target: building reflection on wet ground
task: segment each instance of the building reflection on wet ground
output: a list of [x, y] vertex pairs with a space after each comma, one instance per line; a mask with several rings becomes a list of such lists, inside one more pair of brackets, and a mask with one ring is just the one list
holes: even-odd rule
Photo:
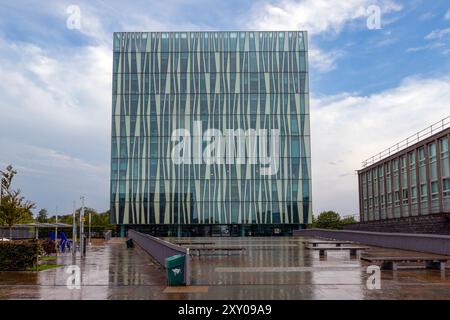
[[[345, 251], [330, 252], [326, 258], [320, 257], [318, 252], [306, 249], [301, 237], [279, 237], [275, 238], [191, 238], [183, 240], [194, 242], [207, 241], [213, 242], [218, 246], [237, 246], [247, 248], [241, 253], [192, 256], [191, 271], [192, 286], [186, 289], [167, 288], [166, 283], [165, 270], [151, 259], [148, 254], [138, 247], [127, 249], [123, 239], [114, 239], [106, 243], [99, 243], [90, 247], [86, 258], [73, 260], [69, 253], [58, 256], [58, 263], [66, 266], [39, 272], [0, 272], [0, 299], [221, 299], [393, 299], [450, 299], [450, 268], [446, 273], [439, 270], [424, 269], [400, 270], [381, 270], [381, 289], [370, 290], [366, 283], [371, 274], [367, 273], [368, 263], [361, 261], [359, 257], [353, 258]], [[68, 289], [67, 284], [70, 274], [66, 273], [66, 267], [73, 264], [80, 266], [82, 277], [81, 289]], [[406, 255], [415, 253], [398, 250], [372, 247], [368, 250], [372, 253], [387, 255]]]

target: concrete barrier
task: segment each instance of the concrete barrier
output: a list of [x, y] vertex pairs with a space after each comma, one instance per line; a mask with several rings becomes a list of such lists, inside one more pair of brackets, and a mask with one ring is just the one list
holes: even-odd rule
[[363, 244], [383, 247], [432, 253], [446, 255], [450, 255], [450, 236], [446, 235], [422, 234], [392, 233], [345, 230], [310, 229], [305, 229], [301, 230], [295, 230], [292, 235], [297, 236], [318, 237], [329, 238], [339, 240], [345, 240], [357, 242]]
[[174, 244], [147, 234], [141, 233], [131, 229], [128, 229], [128, 238], [132, 239], [137, 244], [149, 254], [161, 265], [165, 268], [165, 259], [171, 256], [181, 254], [185, 256], [185, 270], [184, 277], [186, 285], [190, 285], [190, 260], [189, 249]]

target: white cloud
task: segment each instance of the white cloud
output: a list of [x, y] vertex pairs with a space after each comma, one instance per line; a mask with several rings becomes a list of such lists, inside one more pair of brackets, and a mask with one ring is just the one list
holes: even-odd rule
[[103, 131], [109, 128], [109, 124], [95, 121], [100, 117], [108, 117], [111, 103], [111, 93], [112, 59], [108, 48], [102, 47], [83, 47], [63, 52], [60, 56], [51, 56], [51, 53], [37, 46], [28, 44], [19, 45], [6, 43], [0, 39], [2, 46], [0, 50], [0, 56], [13, 58], [5, 58], [1, 60], [4, 67], [0, 76], [0, 90], [2, 97], [0, 106], [4, 113], [1, 122], [18, 121], [25, 127], [36, 128], [36, 119], [51, 125], [54, 130], [65, 130], [69, 128], [75, 130], [86, 130]]
[[346, 24], [354, 20], [360, 19], [368, 16], [367, 12], [367, 8], [372, 5], [378, 5], [383, 13], [401, 10], [401, 6], [392, 1], [368, 0], [349, 0], [343, 1], [321, 0], [306, 0], [300, 1], [284, 0], [275, 4], [268, 2], [262, 4], [259, 2], [255, 5], [254, 14], [247, 24], [258, 29], [269, 30], [298, 30], [306, 30], [312, 35], [325, 32], [330, 32], [340, 33]]
[[358, 195], [356, 170], [361, 168], [361, 162], [431, 124], [449, 115], [448, 101], [450, 101], [450, 77], [436, 79], [410, 78], [402, 82], [398, 87], [368, 96], [362, 96], [355, 94], [342, 94], [329, 97], [312, 97], [311, 102], [311, 107], [313, 190], [314, 213], [329, 209], [336, 209], [342, 214], [358, 214]]
[[422, 14], [419, 18], [419, 20], [424, 21], [432, 19], [434, 16], [435, 18], [435, 14], [431, 12], [429, 12]]
[[308, 54], [309, 56], [309, 60], [311, 67], [316, 69], [321, 72], [327, 72], [336, 69], [337, 65], [336, 61], [344, 55], [344, 51], [342, 50], [327, 51], [323, 51], [317, 47], [310, 45]]
[[425, 50], [429, 50], [444, 47], [445, 45], [445, 44], [441, 42], [436, 42], [438, 43], [434, 43], [422, 46], [409, 48], [405, 51], [410, 52], [417, 52]]
[[438, 29], [434, 30], [425, 37], [426, 40], [440, 39], [449, 35], [450, 35], [450, 28], [445, 28], [447, 29]]
[[341, 32], [345, 26], [353, 21], [367, 17], [367, 9], [372, 5], [379, 5], [382, 13], [386, 13], [394, 11], [398, 11], [402, 8], [392, 1], [354, 0], [341, 1], [319, 0], [306, 0], [300, 1], [284, 0], [276, 3], [266, 2], [256, 4], [250, 17], [245, 23], [249, 29], [264, 30], [307, 30], [310, 35], [312, 35], [309, 50], [309, 56], [312, 68], [320, 72], [327, 72], [336, 68], [338, 60], [344, 56], [344, 50], [331, 50], [325, 51], [319, 48], [314, 42], [313, 36], [323, 33], [332, 33], [337, 34]]
[[101, 210], [107, 209], [111, 107], [111, 96], [112, 60], [109, 48], [102, 46], [87, 46], [64, 50], [60, 48], [54, 52], [35, 45], [24, 43], [9, 43], [0, 38], [0, 62], [2, 69], [0, 76], [0, 108], [1, 112], [0, 127], [2, 129], [0, 163], [16, 165], [20, 171], [17, 180], [29, 200], [42, 200], [37, 205], [50, 207], [49, 202], [59, 202], [60, 208], [66, 209], [70, 208], [72, 200], [78, 198], [81, 193], [92, 196], [91, 205]]
[[447, 44], [444, 40], [450, 36], [450, 28], [445, 28], [447, 29], [438, 29], [434, 30], [425, 36], [424, 39], [428, 41], [429, 43], [421, 46], [408, 48], [405, 52], [417, 52], [427, 50], [442, 49], [441, 52], [444, 55], [446, 55], [448, 51]]
[[444, 17], [445, 19], [446, 20], [450, 20], [450, 8], [446, 13]]

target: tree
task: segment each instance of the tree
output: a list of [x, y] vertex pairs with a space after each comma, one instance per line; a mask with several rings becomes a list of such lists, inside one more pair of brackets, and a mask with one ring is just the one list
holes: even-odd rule
[[347, 216], [349, 217], [345, 217], [342, 219], [340, 221], [341, 228], [342, 228], [346, 225], [350, 224], [354, 224], [358, 222], [353, 218], [355, 217], [351, 216]]
[[16, 224], [24, 223], [32, 221], [32, 214], [30, 210], [35, 207], [35, 204], [31, 202], [25, 200], [23, 196], [21, 196], [21, 190], [16, 190], [14, 191], [9, 191], [8, 196], [3, 196], [2, 201], [0, 207], [0, 223], [4, 225], [8, 226], [10, 233], [10, 240], [12, 237], [12, 227]]
[[29, 201], [25, 201], [24, 197], [21, 194], [21, 189], [13, 190], [11, 187], [13, 178], [17, 172], [10, 164], [5, 171], [0, 171], [1, 177], [1, 185], [2, 189], [0, 207], [0, 224], [8, 226], [10, 233], [10, 240], [12, 237], [12, 228], [15, 224], [24, 223], [32, 221], [32, 216], [31, 209], [35, 207], [35, 204]]
[[95, 226], [106, 226], [110, 225], [110, 212], [108, 209], [108, 211], [101, 213], [95, 214], [97, 215], [92, 216], [92, 225]]
[[40, 223], [44, 223], [48, 222], [48, 213], [47, 209], [44, 208], [40, 210], [37, 217], [37, 221]]
[[316, 221], [315, 226], [315, 227], [319, 228], [328, 229], [340, 229], [341, 227], [340, 222], [340, 218], [339, 214], [333, 211], [324, 211], [319, 214]]
[[[87, 225], [89, 221], [89, 213], [91, 213], [91, 225], [94, 227], [101, 227], [110, 226], [109, 220], [110, 214], [109, 210], [105, 212], [99, 213], [94, 209], [92, 208], [85, 207], [84, 215], [85, 219], [85, 225]], [[58, 222], [70, 224], [74, 223], [73, 222], [73, 214], [67, 214], [65, 215], [58, 215]], [[77, 208], [75, 212], [76, 222], [79, 223], [79, 219], [81, 210], [81, 208]], [[54, 215], [48, 219], [48, 223], [54, 223], [56, 219]]]
[[7, 194], [8, 196], [8, 192], [11, 188], [13, 178], [17, 173], [17, 171], [13, 169], [12, 165], [8, 165], [5, 171], [0, 170], [1, 180], [1, 186], [0, 190], [1, 194], [0, 194], [2, 197], [4, 192], [6, 196]]

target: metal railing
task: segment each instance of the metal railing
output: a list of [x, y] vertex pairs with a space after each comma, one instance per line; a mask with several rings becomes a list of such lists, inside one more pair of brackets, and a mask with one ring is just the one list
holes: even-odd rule
[[189, 248], [185, 248], [147, 234], [141, 233], [131, 229], [128, 229], [128, 238], [133, 239], [137, 244], [154, 258], [159, 264], [165, 268], [165, 259], [174, 255], [181, 254], [185, 256], [185, 267], [184, 278], [186, 285], [190, 285], [190, 261]]
[[[28, 229], [18, 228], [13, 227], [11, 231], [11, 236], [12, 240], [26, 239], [30, 239], [34, 238], [34, 232], [32, 232]], [[9, 240], [10, 236], [10, 229], [6, 227], [0, 227], [0, 239], [4, 238]]]
[[367, 159], [362, 162], [362, 167], [364, 168], [377, 162], [410, 146], [424, 139], [433, 135], [440, 131], [450, 127], [450, 116], [447, 117], [416, 133], [390, 147], [371, 157]]

